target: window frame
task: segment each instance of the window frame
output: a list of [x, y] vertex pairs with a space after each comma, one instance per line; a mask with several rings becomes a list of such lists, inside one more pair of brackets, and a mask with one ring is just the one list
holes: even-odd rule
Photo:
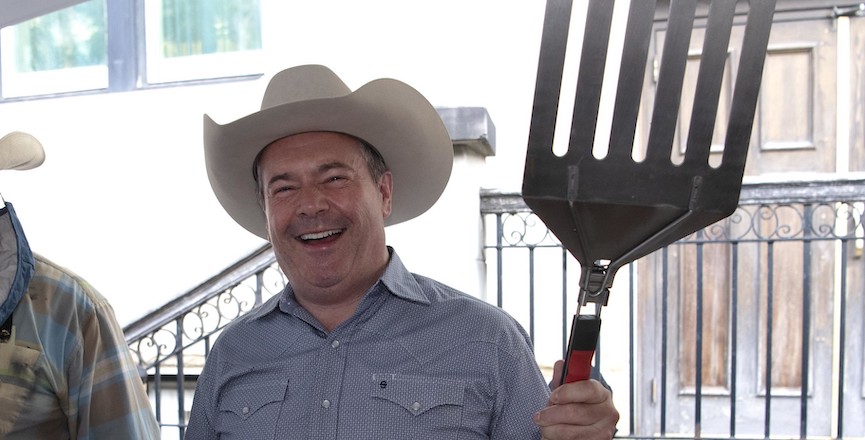
[[[111, 2], [107, 0], [102, 0], [105, 10], [105, 45], [106, 55], [105, 64], [98, 65], [74, 67], [28, 72], [18, 72], [15, 63], [15, 47], [19, 44], [15, 37], [14, 27], [22, 23], [0, 29], [0, 81], [0, 99], [21, 98], [32, 96], [59, 94], [73, 92], [84, 92], [108, 89], [110, 81], [109, 74], [110, 57], [108, 53], [109, 36], [108, 23], [108, 6]], [[12, 53], [6, 58], [5, 53]]]
[[[0, 62], [0, 103], [69, 95], [111, 92], [119, 92], [187, 84], [254, 80], [264, 75], [264, 57], [265, 37], [261, 28], [262, 49], [247, 51], [195, 56], [197, 62], [206, 61], [202, 66], [190, 71], [185, 65], [190, 62], [181, 58], [168, 63], [148, 58], [145, 32], [147, 28], [145, 2], [162, 4], [151, 0], [105, 0], [106, 16], [107, 62], [105, 66], [97, 66], [107, 71], [107, 82], [71, 84], [65, 76], [61, 82], [68, 87], [46, 88], [34, 88], [21, 93], [6, 93], [8, 80], [15, 86], [16, 79], [9, 80], [4, 65]], [[9, 47], [0, 33], [0, 54]], [[58, 75], [67, 75], [71, 70], [61, 69], [51, 73]], [[46, 76], [43, 71], [32, 74]]]
[[139, 35], [143, 37], [143, 54], [147, 62], [142, 74], [145, 83], [151, 85], [179, 82], [263, 74], [263, 49], [185, 56], [169, 58], [162, 56], [161, 51], [162, 41], [161, 22], [162, 18], [161, 9], [164, 0], [149, 0], [144, 2], [140, 10], [142, 18]]

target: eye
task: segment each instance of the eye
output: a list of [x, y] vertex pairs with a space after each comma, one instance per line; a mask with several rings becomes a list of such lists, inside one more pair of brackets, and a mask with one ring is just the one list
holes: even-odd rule
[[296, 189], [296, 187], [292, 185], [277, 185], [279, 186], [275, 186], [271, 187], [270, 192], [271, 195], [276, 195], [285, 194], [290, 192]]
[[331, 175], [326, 178], [324, 182], [326, 184], [334, 186], [340, 186], [344, 184], [349, 181], [348, 177], [344, 175]]

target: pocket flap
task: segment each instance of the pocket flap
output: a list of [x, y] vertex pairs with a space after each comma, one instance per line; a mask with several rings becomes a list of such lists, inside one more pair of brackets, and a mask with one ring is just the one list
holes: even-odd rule
[[37, 363], [42, 353], [41, 351], [22, 346], [16, 345], [12, 343], [2, 343], [0, 346], [0, 374], [10, 380], [32, 383], [36, 381], [35, 371], [37, 367]]
[[224, 391], [219, 403], [220, 411], [231, 412], [244, 419], [248, 418], [261, 408], [271, 403], [283, 401], [286, 393], [288, 382], [274, 381], [270, 382], [253, 384], [244, 384], [228, 388]]
[[462, 406], [465, 392], [465, 382], [458, 380], [394, 374], [374, 374], [372, 397], [387, 400], [400, 406], [415, 416], [419, 415], [430, 409], [444, 405], [451, 405]]

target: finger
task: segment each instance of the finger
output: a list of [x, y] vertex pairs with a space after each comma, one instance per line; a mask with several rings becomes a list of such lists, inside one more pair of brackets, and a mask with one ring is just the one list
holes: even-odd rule
[[559, 406], [548, 407], [541, 411], [535, 419], [535, 423], [540, 429], [542, 438], [551, 440], [564, 439], [610, 439], [615, 433], [619, 415], [614, 407], [605, 405], [591, 405], [591, 409], [583, 405], [563, 405]]
[[611, 393], [599, 382], [593, 379], [563, 384], [552, 391], [549, 401], [552, 404], [582, 403], [595, 404], [604, 402], [611, 398]]
[[549, 406], [537, 412], [534, 417], [534, 422], [540, 429], [543, 438], [551, 440], [580, 438], [585, 439], [610, 439], [614, 434], [619, 415], [611, 399], [596, 404], [580, 403], [574, 403]]
[[541, 433], [542, 439], [547, 440], [580, 439], [583, 440], [611, 440], [615, 434], [615, 430], [614, 425], [604, 424], [606, 425], [584, 426], [557, 425], [549, 427], [541, 428]]
[[554, 363], [553, 373], [553, 377], [550, 386], [551, 391], [558, 387], [561, 384], [564, 367], [564, 361], [559, 360]]
[[569, 405], [557, 405], [547, 407], [537, 412], [534, 417], [534, 423], [542, 428], [560, 426], [558, 427], [570, 426], [574, 427], [591, 425], [599, 419], [603, 419], [605, 414], [604, 412], [605, 408], [589, 408], [589, 406], [584, 404], [573, 404]]
[[[595, 380], [585, 380], [566, 384], [556, 387], [551, 395], [549, 406], [537, 412], [534, 417], [534, 422], [541, 429], [542, 438], [552, 440], [580, 438], [585, 439], [610, 439], [614, 434], [619, 415], [612, 400], [612, 393], [599, 382]], [[561, 376], [563, 368], [557, 363], [554, 367], [554, 379]]]

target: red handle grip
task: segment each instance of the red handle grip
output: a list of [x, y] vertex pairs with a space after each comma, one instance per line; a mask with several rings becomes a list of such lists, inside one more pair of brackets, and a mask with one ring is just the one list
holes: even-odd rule
[[591, 362], [598, 342], [601, 320], [596, 316], [576, 315], [572, 323], [571, 332], [565, 359], [564, 372], [562, 376], [562, 384], [583, 380], [589, 380], [591, 372]]

